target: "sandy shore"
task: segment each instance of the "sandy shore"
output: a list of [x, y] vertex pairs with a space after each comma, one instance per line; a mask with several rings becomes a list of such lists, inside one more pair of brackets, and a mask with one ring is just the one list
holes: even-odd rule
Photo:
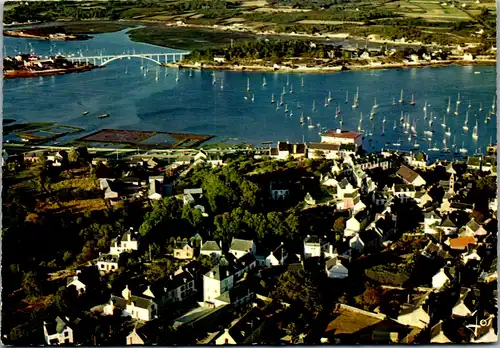
[[293, 73], [315, 73], [322, 72], [326, 73], [353, 70], [393, 69], [411, 68], [440, 67], [452, 65], [473, 66], [496, 66], [496, 60], [491, 59], [489, 60], [472, 61], [458, 60], [451, 60], [431, 62], [413, 63], [389, 63], [381, 64], [359, 65], [354, 64], [345, 66], [323, 67], [310, 67], [306, 68], [302, 67], [293, 68], [287, 67], [282, 67], [276, 68], [268, 66], [254, 65], [239, 65], [235, 66], [231, 65], [209, 65], [205, 64], [201, 66], [198, 64], [189, 64], [185, 63], [179, 64], [167, 64], [166, 67], [177, 68], [199, 69], [216, 70], [239, 71], [267, 71]]

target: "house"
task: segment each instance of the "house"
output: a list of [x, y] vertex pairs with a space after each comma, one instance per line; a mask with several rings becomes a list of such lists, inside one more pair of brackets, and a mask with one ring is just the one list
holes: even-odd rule
[[440, 344], [452, 343], [452, 341], [444, 334], [443, 329], [442, 320], [439, 321], [439, 322], [434, 325], [431, 329], [430, 334], [430, 343], [442, 343]]
[[175, 241], [173, 244], [173, 250], [172, 255], [175, 259], [186, 260], [190, 260], [194, 258], [195, 256], [195, 249], [193, 244], [189, 241]]
[[415, 299], [411, 303], [403, 304], [397, 318], [397, 322], [401, 324], [410, 326], [411, 327], [423, 329], [426, 328], [430, 321], [430, 316], [424, 308], [424, 306], [430, 292], [422, 296], [419, 296]]
[[431, 211], [431, 212], [424, 213], [424, 232], [429, 234], [433, 234], [436, 233], [435, 229], [434, 229], [437, 225], [441, 223], [442, 219], [441, 218], [435, 211]]
[[481, 168], [481, 163], [482, 161], [480, 157], [474, 156], [469, 156], [467, 159], [467, 169], [470, 170], [480, 170]]
[[159, 200], [163, 197], [161, 189], [161, 185], [160, 181], [156, 180], [151, 180], [149, 181], [148, 198], [151, 200]]
[[249, 303], [253, 299], [255, 295], [247, 285], [243, 284], [234, 287], [223, 293], [212, 301], [215, 307], [226, 306], [230, 306], [237, 307], [243, 304]]
[[338, 209], [351, 210], [353, 215], [354, 214], [358, 214], [357, 213], [366, 209], [366, 205], [361, 201], [361, 197], [358, 189], [356, 189], [351, 192], [344, 192], [343, 199], [343, 201], [336, 205]]
[[78, 273], [74, 276], [69, 278], [66, 287], [75, 286], [75, 288], [79, 296], [85, 293], [86, 291], [86, 285], [82, 282], [79, 279], [78, 275], [79, 271], [76, 272]]
[[348, 238], [353, 236], [361, 231], [368, 225], [369, 219], [370, 216], [368, 211], [367, 210], [363, 210], [355, 215], [352, 215], [346, 222], [346, 227], [344, 231], [344, 238]]
[[335, 131], [331, 130], [321, 134], [321, 143], [331, 144], [346, 145], [354, 145], [355, 148], [362, 146], [362, 134], [357, 132], [341, 130], [342, 129], [336, 129]]
[[112, 239], [109, 254], [114, 255], [119, 255], [124, 252], [130, 252], [138, 250], [139, 243], [132, 232], [132, 228], [126, 232], [120, 238]]
[[201, 246], [200, 251], [200, 255], [215, 256], [213, 257], [220, 258], [222, 255], [222, 251], [220, 247], [216, 241], [207, 241]]
[[443, 266], [432, 278], [432, 287], [436, 289], [441, 289], [447, 284], [451, 282], [452, 278], [452, 277], [448, 270], [444, 267]]
[[126, 345], [149, 345], [152, 343], [151, 340], [149, 326], [145, 325], [144, 323], [136, 322], [132, 331], [127, 335], [126, 340]]
[[304, 256], [305, 258], [316, 257], [320, 257], [324, 251], [328, 248], [329, 244], [326, 240], [314, 235], [313, 236], [309, 235], [304, 239]]
[[337, 196], [337, 198], [343, 200], [345, 194], [354, 193], [355, 190], [351, 183], [345, 178], [343, 178], [338, 184], [336, 188]]
[[99, 179], [100, 189], [104, 191], [104, 198], [113, 201], [111, 202], [116, 202], [118, 199], [120, 195], [114, 183], [114, 179], [101, 178]]
[[360, 237], [358, 233], [356, 233], [349, 241], [349, 246], [350, 248], [359, 252], [362, 252], [364, 248], [365, 244], [364, 243]]
[[426, 246], [422, 251], [422, 256], [423, 256], [429, 259], [433, 260], [437, 258], [441, 258], [446, 260], [452, 258], [450, 254], [443, 250], [441, 245], [440, 244], [436, 244], [431, 241], [429, 241], [429, 242]]
[[304, 199], [307, 204], [310, 205], [314, 205], [316, 204], [316, 200], [312, 197], [310, 193], [308, 192], [305, 197]]
[[[197, 292], [196, 279], [193, 270], [188, 267], [184, 269], [181, 268], [179, 273], [172, 275], [167, 279], [165, 283], [161, 284], [164, 288], [163, 289], [166, 297], [164, 302], [180, 302], [184, 300], [188, 297]], [[156, 297], [149, 287], [144, 293], [143, 291], [143, 295], [156, 299]]]
[[460, 290], [459, 298], [454, 306], [452, 310], [452, 315], [455, 317], [467, 317], [471, 315], [475, 308], [476, 301], [473, 293], [471, 289], [462, 287]]
[[312, 159], [324, 157], [326, 159], [336, 159], [340, 157], [340, 144], [320, 143], [310, 142], [308, 146], [307, 157]]
[[157, 305], [153, 300], [149, 298], [132, 295], [127, 285], [126, 287], [122, 292], [122, 297], [112, 295], [108, 304], [104, 305], [103, 310], [104, 315], [115, 315], [115, 309], [121, 309], [123, 316], [129, 316], [133, 319], [145, 321], [149, 321], [153, 319], [157, 316]]
[[427, 191], [423, 190], [419, 191], [418, 190], [415, 194], [414, 199], [417, 203], [417, 205], [421, 208], [425, 206], [428, 202], [433, 202], [433, 200], [432, 198]]
[[332, 345], [337, 344], [343, 345], [362, 344], [391, 344], [403, 342], [412, 343], [406, 339], [412, 328], [408, 328], [389, 318], [384, 314], [379, 314], [366, 311], [358, 308], [343, 304], [338, 304], [332, 314], [332, 319], [328, 324], [321, 337], [320, 342]]
[[493, 199], [489, 200], [489, 202], [488, 206], [489, 210], [494, 211], [492, 212], [497, 212], [498, 208], [498, 198], [496, 197]]
[[256, 246], [253, 240], [246, 240], [233, 238], [230, 246], [229, 251], [232, 254], [238, 259], [244, 256], [245, 254], [250, 253], [254, 256], [256, 251]]
[[466, 231], [468, 234], [469, 236], [470, 234], [473, 236], [484, 236], [488, 234], [488, 232], [480, 225], [476, 222], [474, 218], [473, 218], [465, 225]]
[[371, 201], [377, 206], [384, 206], [387, 201], [387, 196], [385, 192], [381, 191], [374, 191], [372, 192], [371, 193]]
[[456, 250], [461, 250], [466, 251], [469, 246], [478, 244], [476, 238], [472, 237], [457, 237], [459, 238], [454, 238], [446, 240], [445, 244], [449, 245], [450, 248]]
[[96, 264], [98, 269], [100, 273], [107, 273], [117, 271], [119, 266], [118, 265], [119, 256], [118, 255], [106, 254], [101, 254], [97, 260]]
[[215, 62], [220, 63], [224, 63], [226, 59], [224, 55], [214, 55], [214, 58], [213, 58]]
[[[446, 210], [450, 213], [458, 211], [463, 211], [469, 214], [473, 212], [474, 208], [474, 204], [465, 203], [455, 202], [451, 202]], [[442, 206], [441, 209], [443, 209]]]
[[445, 217], [447, 218], [442, 220], [444, 221], [437, 227], [440, 229], [444, 231], [446, 235], [450, 235], [455, 233], [457, 230], [457, 226], [451, 221], [449, 217]]
[[73, 329], [69, 325], [69, 318], [67, 317], [62, 318], [57, 316], [55, 320], [50, 322], [43, 322], [43, 328], [45, 341], [47, 345], [51, 345], [72, 344], [74, 341], [73, 333]]
[[231, 344], [246, 345], [255, 344], [259, 334], [262, 330], [262, 328], [267, 321], [271, 321], [269, 313], [263, 309], [256, 307], [254, 307], [244, 315], [236, 321], [233, 324], [230, 328], [226, 328], [215, 341], [215, 345], [224, 345]]
[[399, 199], [403, 202], [410, 200], [414, 200], [415, 194], [416, 194], [416, 190], [414, 186], [409, 184], [393, 184], [392, 188], [393, 196]]
[[335, 178], [331, 173], [324, 174], [326, 175], [321, 174], [320, 179], [320, 183], [323, 187], [324, 186], [335, 188], [338, 184], [338, 182]]
[[306, 154], [307, 147], [305, 143], [296, 143], [282, 142], [278, 141], [277, 145], [278, 151], [278, 159], [284, 160], [288, 158], [288, 156], [290, 156], [295, 159], [298, 158], [303, 158], [307, 155]]
[[335, 279], [343, 279], [348, 277], [348, 269], [344, 266], [343, 266], [341, 262], [338, 258], [338, 254], [332, 250], [334, 246], [330, 245], [330, 250], [328, 254], [328, 258], [325, 261], [325, 271], [328, 278]]
[[268, 256], [264, 258], [264, 264], [266, 267], [284, 265], [284, 263], [288, 257], [288, 253], [283, 244], [284, 243], [280, 243], [280, 245], [270, 252]]
[[464, 263], [465, 264], [466, 264], [470, 261], [474, 260], [475, 261], [480, 261], [481, 259], [482, 258], [478, 255], [476, 250], [472, 250], [466, 253], [467, 254], [462, 255], [462, 259]]
[[47, 161], [50, 161], [52, 164], [52, 166], [60, 166], [65, 162], [67, 161], [68, 155], [66, 151], [65, 150], [61, 150], [53, 153], [49, 153], [47, 156]]
[[270, 185], [270, 187], [271, 199], [276, 200], [284, 200], [288, 198], [289, 196], [289, 184], [284, 182], [278, 181], [272, 181]]
[[201, 198], [203, 194], [203, 189], [201, 188], [193, 188], [191, 189], [184, 189], [183, 200], [184, 205], [190, 204], [194, 204], [197, 200]]
[[418, 187], [422, 186], [426, 184], [426, 181], [417, 173], [403, 164], [396, 173], [406, 184], [411, 185]]

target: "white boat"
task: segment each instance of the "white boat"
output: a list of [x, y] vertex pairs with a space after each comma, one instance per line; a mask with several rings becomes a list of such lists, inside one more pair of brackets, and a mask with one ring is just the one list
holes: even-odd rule
[[451, 109], [451, 97], [449, 97], [448, 100], [448, 105], [446, 111], [448, 114], [450, 113]]
[[358, 132], [363, 132], [362, 128], [362, 124], [363, 116], [361, 111], [360, 116], [360, 118], [358, 128]]
[[460, 104], [461, 102], [460, 97], [460, 93], [458, 93], [458, 95], [457, 99], [456, 104]]
[[348, 104], [348, 91], [346, 91], [346, 95], [345, 104]]
[[308, 128], [315, 128], [315, 127], [312, 123], [312, 121], [310, 117], [308, 117]]
[[396, 106], [397, 105], [396, 102], [395, 98], [393, 96], [392, 106]]
[[377, 104], [376, 97], [374, 99], [374, 103], [373, 108], [378, 108], [379, 106], [379, 104]]
[[301, 107], [300, 102], [297, 102], [297, 109], [301, 109]]
[[281, 107], [284, 103], [283, 99], [283, 95], [280, 96], [280, 102], [279, 104]]
[[315, 100], [313, 100], [312, 109], [313, 113], [316, 109], [315, 104]]
[[327, 100], [327, 102], [330, 103], [332, 99], [330, 90], [329, 92]]
[[289, 111], [288, 108], [287, 104], [285, 104], [285, 107], [284, 112], [287, 113]]
[[441, 124], [442, 127], [446, 128], [446, 119], [444, 114], [443, 117], [443, 122]]
[[472, 137], [475, 140], [479, 139], [478, 138], [478, 122], [476, 118], [476, 123], [473, 130]]
[[416, 148], [419, 148], [420, 146], [421, 145], [417, 142], [416, 142], [412, 145]]
[[435, 144], [433, 147], [428, 149], [428, 151], [436, 152], [440, 151], [440, 150]]
[[248, 77], [247, 80], [247, 91], [250, 91], [250, 82]]
[[471, 106], [472, 108], [471, 101], [469, 101], [468, 107], [470, 110]]
[[424, 133], [426, 135], [431, 135], [432, 137], [433, 132], [430, 130], [425, 130]]
[[302, 126], [304, 123], [304, 114], [302, 111], [301, 116], [299, 120], [299, 122]]
[[339, 123], [341, 127], [343, 124], [343, 118], [341, 117]]
[[395, 130], [397, 127], [396, 120], [394, 120], [394, 124], [393, 129]]
[[340, 110], [340, 105], [337, 105], [336, 112], [336, 118], [339, 114], [340, 116], [341, 111]]
[[156, 73], [155, 80], [158, 81], [158, 70], [157, 68]]
[[466, 117], [464, 122], [464, 126], [462, 127], [464, 131], [467, 131], [468, 129], [468, 114], [469, 114], [467, 110], [466, 115]]
[[414, 96], [412, 93], [412, 98], [410, 104], [411, 105], [415, 105]]
[[383, 122], [382, 125], [382, 129], [381, 136], [384, 136], [385, 134], [385, 122]]
[[427, 110], [427, 101], [425, 101], [424, 104], [423, 111], [426, 112]]
[[324, 106], [327, 107], [328, 107], [329, 103], [328, 105], [328, 98], [325, 98], [325, 101]]
[[464, 142], [462, 142], [462, 146], [459, 150], [460, 153], [467, 153], [468, 151], [468, 149], [464, 147]]
[[372, 106], [371, 112], [370, 110], [370, 115], [369, 119], [372, 120], [374, 119], [375, 114], [375, 110]]
[[284, 95], [286, 94], [286, 90], [284, 86], [281, 94]]
[[293, 114], [293, 111], [290, 111], [289, 117], [292, 118]]
[[179, 81], [179, 72], [177, 71], [176, 79], [175, 80], [176, 82]]
[[355, 96], [354, 97], [354, 101], [352, 106], [353, 108], [357, 108], [359, 106], [358, 102], [359, 98], [359, 89], [357, 86], [357, 91]]
[[272, 93], [271, 104], [274, 104], [275, 102], [274, 93]]
[[252, 95], [252, 97], [251, 101], [254, 102], [255, 98], [253, 93]]
[[446, 136], [451, 136], [451, 131], [449, 126], [445, 133]]
[[404, 102], [403, 93], [403, 89], [401, 89], [400, 97], [399, 102], [399, 103], [403, 103]]
[[263, 77], [263, 81], [262, 85], [264, 88], [267, 84], [266, 79], [267, 78]]
[[301, 81], [301, 87], [304, 87], [304, 80], [302, 76]]
[[128, 74], [128, 68], [126, 65], [125, 74]]
[[221, 79], [221, 83], [220, 88], [223, 89], [224, 89], [224, 79]]
[[387, 123], [386, 122], [386, 118], [385, 115], [382, 121], [383, 124]]
[[496, 96], [494, 96], [491, 108], [490, 114], [493, 115], [495, 114], [496, 100]]
[[483, 109], [482, 102], [480, 102], [479, 112], [480, 110], [480, 112], [484, 110]]
[[288, 87], [289, 83], [289, 76], [287, 76], [286, 86], [287, 85]]
[[289, 93], [292, 94], [293, 94], [293, 84], [292, 86], [291, 84]]
[[459, 112], [459, 105], [457, 102], [456, 107], [456, 109], [454, 113], [455, 116], [458, 116]]
[[280, 108], [279, 105], [276, 105], [276, 110], [277, 112]]
[[190, 70], [189, 73], [189, 77], [190, 77], [194, 76], [192, 74], [192, 70]]
[[[214, 71], [213, 75], [212, 84], [214, 84], [215, 86], [216, 82], [216, 76]], [[248, 87], [247, 90], [249, 90]]]

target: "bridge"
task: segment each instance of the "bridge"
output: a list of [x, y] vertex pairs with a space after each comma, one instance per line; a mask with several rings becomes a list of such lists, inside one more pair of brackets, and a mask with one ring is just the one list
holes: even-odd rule
[[82, 63], [83, 62], [87, 63], [91, 63], [95, 65], [104, 66], [116, 60], [126, 59], [137, 58], [154, 62], [156, 64], [161, 65], [169, 63], [175, 63], [182, 60], [184, 56], [188, 54], [187, 52], [183, 53], [148, 53], [134, 54], [108, 55], [90, 56], [70, 57], [66, 57], [67, 60], [74, 62]]

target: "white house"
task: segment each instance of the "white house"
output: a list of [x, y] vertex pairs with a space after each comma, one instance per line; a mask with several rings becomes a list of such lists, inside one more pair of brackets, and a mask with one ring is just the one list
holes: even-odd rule
[[145, 321], [149, 321], [153, 319], [157, 316], [157, 306], [153, 299], [132, 295], [127, 285], [126, 287], [122, 292], [122, 297], [111, 295], [111, 298], [108, 304], [103, 307], [103, 311], [104, 315], [113, 315], [116, 308], [122, 309], [123, 316], [129, 316], [134, 319]]
[[351, 249], [358, 250], [356, 251], [362, 252], [363, 248], [364, 248], [365, 244], [360, 237], [358, 233], [356, 233], [349, 241], [349, 245]]
[[445, 232], [446, 235], [450, 235], [455, 233], [457, 231], [457, 227], [448, 217], [445, 219], [443, 219], [443, 221], [438, 227]]
[[328, 249], [329, 244], [327, 241], [317, 236], [313, 235], [314, 236], [308, 235], [304, 240], [304, 254], [305, 258], [314, 257], [320, 257], [322, 253], [323, 252]]
[[442, 327], [442, 320], [441, 320], [431, 328], [430, 341], [430, 343], [442, 343], [440, 344], [452, 343], [452, 342], [444, 333]]
[[432, 234], [436, 232], [434, 228], [441, 222], [441, 218], [433, 211], [424, 214], [424, 232], [427, 233]]
[[414, 186], [409, 184], [393, 184], [392, 189], [393, 195], [398, 198], [402, 201], [404, 202], [410, 200], [414, 200], [415, 194], [416, 194], [416, 190]]
[[413, 306], [409, 308], [401, 310], [399, 314], [397, 320], [400, 324], [407, 325], [418, 328], [423, 329], [428, 325], [430, 321], [430, 317], [428, 313], [422, 308], [422, 304], [417, 306]]
[[346, 144], [350, 145], [354, 145], [358, 147], [362, 146], [362, 134], [357, 132], [345, 131], [340, 129], [336, 129], [335, 131], [331, 130], [326, 132], [321, 135], [321, 141], [322, 143], [343, 145]]
[[264, 263], [266, 267], [283, 265], [286, 260], [288, 256], [288, 254], [287, 249], [286, 251], [282, 242], [278, 247], [271, 251], [269, 255], [265, 258]]
[[339, 279], [343, 279], [347, 277], [348, 277], [348, 269], [344, 266], [342, 264], [338, 259], [338, 255], [333, 255], [333, 257], [328, 258], [325, 263], [325, 270], [328, 277], [328, 278]]
[[141, 324], [136, 324], [132, 331], [126, 338], [126, 345], [144, 345], [149, 342], [148, 341], [147, 335], [143, 332], [145, 326]]
[[200, 255], [215, 256], [213, 257], [220, 258], [222, 255], [222, 251], [219, 245], [216, 241], [207, 241], [201, 246], [200, 251]]
[[344, 231], [344, 237], [347, 238], [351, 237], [358, 233], [366, 227], [368, 223], [368, 219], [369, 215], [367, 211], [362, 211], [355, 215], [354, 215], [346, 221], [346, 227]]
[[71, 286], [75, 286], [76, 290], [78, 293], [78, 295], [81, 295], [85, 293], [86, 291], [86, 285], [79, 280], [78, 275], [78, 274], [72, 277], [73, 278], [68, 279], [67, 287]]
[[443, 266], [432, 278], [432, 287], [435, 289], [440, 289], [451, 281], [450, 277], [448, 275], [446, 271], [445, 273], [445, 269]]
[[132, 228], [125, 233], [119, 238], [111, 240], [111, 245], [109, 254], [114, 255], [119, 255], [124, 252], [129, 252], [133, 251], [138, 250], [139, 242], [135, 237], [132, 232]]
[[45, 341], [47, 345], [54, 345], [71, 344], [74, 342], [73, 333], [73, 329], [69, 325], [69, 317], [62, 318], [58, 316], [53, 322], [43, 322], [43, 328]]
[[192, 188], [190, 189], [184, 189], [183, 200], [184, 205], [190, 204], [194, 204], [198, 198], [199, 199], [203, 194], [203, 189], [201, 188]]
[[473, 219], [471, 219], [465, 226], [467, 233], [472, 233], [473, 236], [484, 236], [488, 234], [488, 232], [479, 224]]
[[229, 251], [232, 254], [238, 259], [248, 253], [255, 255], [256, 250], [256, 246], [253, 240], [246, 240], [234, 238], [233, 237]]
[[118, 262], [119, 258], [117, 255], [105, 254], [101, 254], [97, 260], [96, 264], [98, 269], [101, 274], [103, 273], [107, 273], [117, 271], [119, 266], [118, 267]]
[[213, 58], [215, 62], [220, 63], [224, 63], [225, 61], [226, 60], [224, 55], [214, 55], [214, 58]]
[[461, 288], [459, 298], [457, 302], [454, 306], [452, 310], [452, 315], [456, 317], [467, 317], [471, 315], [474, 309], [470, 301], [467, 301], [467, 297], [469, 296], [471, 290], [467, 288]]
[[159, 200], [163, 198], [161, 191], [161, 185], [160, 181], [156, 180], [151, 180], [149, 181], [148, 198], [151, 200]]

